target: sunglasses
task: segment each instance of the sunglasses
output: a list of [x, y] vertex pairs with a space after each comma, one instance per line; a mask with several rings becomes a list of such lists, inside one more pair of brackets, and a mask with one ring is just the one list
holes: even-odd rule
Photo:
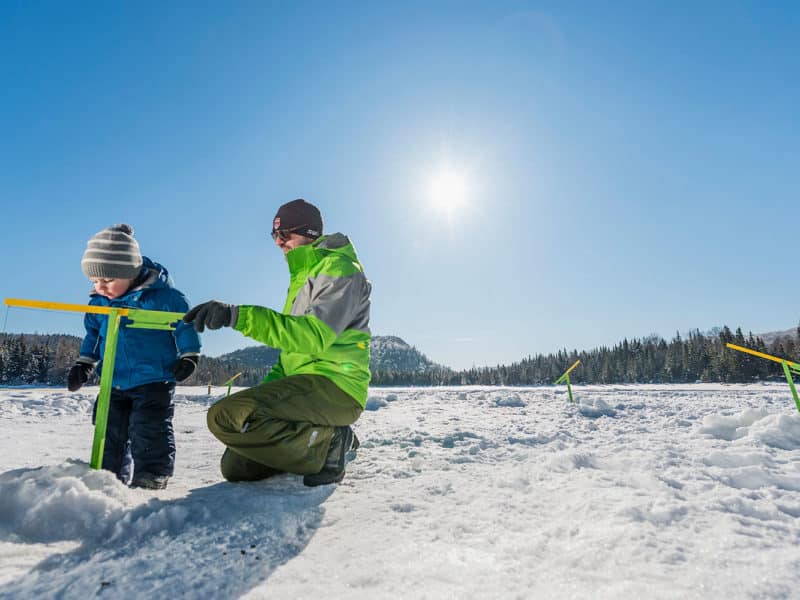
[[295, 233], [300, 230], [309, 227], [306, 225], [302, 225], [297, 227], [288, 229], [273, 229], [271, 233], [272, 238], [275, 242], [279, 238], [284, 242], [289, 240], [292, 233]]

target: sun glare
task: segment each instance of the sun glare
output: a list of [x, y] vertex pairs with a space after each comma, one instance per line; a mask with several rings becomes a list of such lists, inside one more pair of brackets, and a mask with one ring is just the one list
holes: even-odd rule
[[443, 170], [433, 177], [430, 184], [430, 199], [434, 207], [443, 212], [450, 214], [465, 204], [468, 191], [468, 187], [465, 179], [460, 173], [450, 170]]

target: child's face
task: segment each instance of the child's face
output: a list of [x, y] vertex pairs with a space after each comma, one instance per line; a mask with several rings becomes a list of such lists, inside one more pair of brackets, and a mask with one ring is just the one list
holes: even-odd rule
[[134, 279], [104, 278], [91, 278], [90, 280], [93, 285], [96, 292], [101, 295], [109, 299], [114, 299], [119, 297], [126, 293], [130, 287]]

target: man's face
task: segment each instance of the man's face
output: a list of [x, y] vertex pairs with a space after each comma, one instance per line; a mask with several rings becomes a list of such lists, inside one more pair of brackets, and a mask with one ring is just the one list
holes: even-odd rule
[[283, 251], [284, 255], [293, 249], [305, 245], [310, 244], [314, 241], [313, 239], [294, 232], [284, 233], [275, 236], [275, 244]]

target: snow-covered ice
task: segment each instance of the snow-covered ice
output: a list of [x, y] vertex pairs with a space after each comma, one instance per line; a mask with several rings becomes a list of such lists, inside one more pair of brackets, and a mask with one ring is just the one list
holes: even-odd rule
[[177, 469], [168, 489], [157, 492], [126, 489], [108, 473], [89, 470], [91, 404], [98, 388], [72, 393], [54, 389], [0, 389], [0, 598], [85, 598], [101, 594], [121, 598], [177, 597], [218, 598], [563, 598], [791, 598], [800, 586], [800, 418], [785, 384], [699, 385], [573, 386], [576, 404], [569, 404], [565, 388], [372, 388], [367, 409], [355, 427], [363, 445], [341, 485], [305, 488], [300, 477], [286, 475], [262, 482], [232, 485], [222, 481], [217, 467], [223, 448], [205, 428], [205, 411], [225, 390], [181, 387], [176, 398]]

